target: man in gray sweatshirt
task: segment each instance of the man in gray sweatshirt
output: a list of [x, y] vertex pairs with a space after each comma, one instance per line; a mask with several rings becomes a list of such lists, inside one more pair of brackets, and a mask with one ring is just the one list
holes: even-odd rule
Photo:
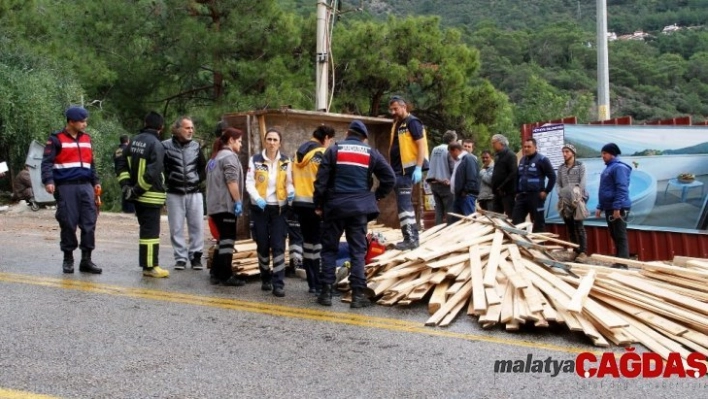
[[427, 174], [426, 181], [430, 185], [435, 203], [435, 224], [438, 225], [445, 221], [447, 213], [452, 211], [454, 197], [450, 189], [450, 180], [452, 173], [454, 162], [449, 155], [448, 149], [448, 145], [457, 141], [457, 132], [450, 130], [443, 134], [443, 144], [438, 145], [432, 150], [430, 158], [430, 167]]

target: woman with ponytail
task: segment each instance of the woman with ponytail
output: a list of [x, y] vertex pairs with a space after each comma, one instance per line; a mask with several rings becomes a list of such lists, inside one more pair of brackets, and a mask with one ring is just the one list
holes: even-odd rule
[[242, 143], [242, 131], [229, 127], [223, 133], [214, 143], [212, 156], [207, 165], [207, 213], [217, 228], [218, 232], [217, 247], [214, 252], [212, 265], [210, 273], [210, 280], [212, 284], [221, 284], [229, 286], [243, 286], [246, 282], [234, 275], [231, 268], [236, 234], [236, 218], [242, 215], [242, 197], [244, 181], [243, 170], [238, 156]]

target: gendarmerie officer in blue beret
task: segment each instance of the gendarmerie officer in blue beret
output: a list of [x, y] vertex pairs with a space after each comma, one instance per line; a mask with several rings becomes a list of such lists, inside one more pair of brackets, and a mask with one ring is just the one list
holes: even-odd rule
[[[364, 270], [367, 247], [367, 223], [379, 215], [377, 201], [383, 198], [392, 191], [396, 181], [394, 171], [382, 155], [365, 142], [368, 137], [368, 130], [362, 121], [354, 120], [350, 125], [345, 140], [329, 147], [325, 152], [315, 180], [315, 190], [313, 198], [316, 214], [323, 216], [324, 221], [322, 231], [326, 232], [322, 238], [321, 266], [322, 270], [321, 282], [322, 286], [317, 302], [324, 306], [331, 306], [337, 256], [341, 234], [345, 232], [351, 260], [351, 273], [349, 278], [352, 291], [351, 308], [370, 307], [371, 303], [365, 294], [366, 280]], [[371, 192], [374, 175], [379, 181], [379, 185], [375, 192]]]
[[[73, 106], [66, 110], [65, 115], [67, 122], [65, 128], [52, 133], [46, 143], [41, 166], [43, 183], [47, 192], [54, 195], [57, 204], [56, 217], [60, 226], [60, 247], [64, 254], [63, 273], [74, 273], [74, 261], [73, 252], [78, 246], [81, 250], [80, 271], [95, 274], [102, 274], [102, 269], [96, 266], [91, 259], [91, 254], [95, 247], [95, 229], [97, 217], [97, 207], [95, 203], [95, 191], [101, 188], [95, 166], [91, 138], [85, 131], [89, 114], [83, 107]], [[76, 235], [77, 226], [81, 231], [79, 244]]]

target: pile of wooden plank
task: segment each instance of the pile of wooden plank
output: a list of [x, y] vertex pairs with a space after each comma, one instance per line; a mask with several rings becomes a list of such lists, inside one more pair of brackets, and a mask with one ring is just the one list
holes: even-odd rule
[[595, 255], [591, 258], [597, 263], [624, 263], [632, 268], [628, 270], [557, 261], [550, 249], [571, 248], [575, 245], [547, 235], [531, 233], [524, 229], [528, 224], [513, 226], [501, 215], [486, 213], [469, 216], [450, 226], [438, 226], [421, 234], [420, 248], [404, 252], [389, 250], [367, 266], [369, 288], [383, 305], [406, 305], [427, 299], [430, 317], [425, 324], [431, 326], [448, 326], [461, 312], [476, 317], [484, 328], [500, 325], [511, 331], [518, 330], [522, 324], [546, 328], [552, 323], [564, 323], [571, 331], [583, 331], [596, 346], [605, 347], [611, 342], [621, 346], [638, 342], [667, 359], [669, 352], [679, 352], [684, 358], [691, 350], [708, 354], [708, 260], [682, 258], [677, 266], [660, 262], [640, 262]]

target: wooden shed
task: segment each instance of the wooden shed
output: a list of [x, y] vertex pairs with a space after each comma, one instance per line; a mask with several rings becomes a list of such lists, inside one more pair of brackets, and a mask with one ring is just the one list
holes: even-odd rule
[[[369, 133], [368, 138], [369, 144], [388, 159], [389, 148], [392, 119], [354, 115], [298, 110], [287, 108], [281, 108], [225, 114], [222, 118], [229, 126], [237, 128], [244, 132], [242, 151], [239, 156], [246, 172], [249, 157], [262, 150], [266, 129], [273, 126], [279, 126], [283, 132], [282, 153], [291, 157], [302, 143], [310, 139], [315, 128], [320, 125], [325, 124], [332, 126], [336, 132], [335, 140], [339, 141], [344, 139], [348, 127], [352, 120], [358, 119], [365, 123]], [[399, 227], [395, 197], [393, 193], [378, 203], [381, 213], [378, 222], [394, 228]], [[244, 205], [244, 216], [238, 220], [237, 235], [239, 239], [248, 238], [249, 207]], [[420, 215], [420, 195], [415, 190], [413, 197], [417, 215]], [[244, 204], [250, 204], [247, 193], [244, 197]]]

